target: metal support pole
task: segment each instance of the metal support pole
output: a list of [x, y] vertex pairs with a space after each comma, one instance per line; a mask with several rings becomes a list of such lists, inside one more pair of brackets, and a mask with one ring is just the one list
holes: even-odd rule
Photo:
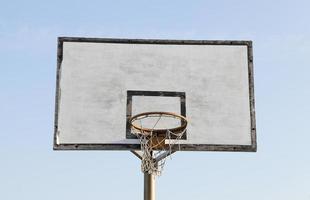
[[[155, 180], [156, 176], [148, 173], [144, 173], [144, 200], [155, 200]], [[140, 159], [142, 160], [142, 153], [138, 151], [130, 151]], [[151, 153], [152, 156], [153, 154], [153, 152], [149, 152]], [[155, 161], [158, 162], [159, 160]]]
[[144, 200], [155, 200], [155, 175], [150, 174], [146, 173], [144, 173]]

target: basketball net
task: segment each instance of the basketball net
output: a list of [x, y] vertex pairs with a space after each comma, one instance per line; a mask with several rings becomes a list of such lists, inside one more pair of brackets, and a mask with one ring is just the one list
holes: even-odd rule
[[[168, 154], [171, 159], [171, 155], [173, 152], [174, 146], [177, 144], [180, 150], [180, 144], [179, 142], [183, 135], [186, 131], [186, 127], [180, 132], [176, 133], [168, 129], [160, 129], [166, 131], [159, 134], [156, 131], [156, 126], [160, 120], [166, 117], [171, 117], [175, 118], [175, 116], [164, 115], [159, 113], [155, 116], [159, 118], [158, 119], [152, 128], [146, 131], [142, 125], [141, 119], [146, 118], [144, 117], [135, 119], [134, 121], [139, 121], [140, 125], [138, 129], [132, 127], [132, 133], [137, 136], [140, 142], [142, 154], [141, 170], [144, 173], [160, 176], [163, 170]], [[166, 156], [159, 160], [155, 159], [162, 155], [162, 154]]]

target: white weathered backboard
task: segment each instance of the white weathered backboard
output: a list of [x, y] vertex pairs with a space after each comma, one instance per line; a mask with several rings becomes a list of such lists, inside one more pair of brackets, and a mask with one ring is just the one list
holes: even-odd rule
[[128, 118], [141, 112], [158, 111], [172, 112], [186, 116], [189, 122], [186, 133], [180, 142], [180, 150], [199, 151], [256, 151], [256, 139], [253, 74], [252, 45], [251, 41], [159, 40], [105, 39], [93, 38], [71, 38], [63, 37], [58, 39], [58, 55], [56, 101], [55, 124], [54, 149], [65, 150], [136, 150], [140, 149], [139, 141], [130, 132], [128, 125]]

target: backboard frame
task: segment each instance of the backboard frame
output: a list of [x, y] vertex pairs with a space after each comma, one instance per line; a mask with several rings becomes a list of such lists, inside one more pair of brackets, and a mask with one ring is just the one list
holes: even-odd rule
[[141, 145], [137, 144], [99, 144], [87, 144], [83, 143], [71, 144], [58, 144], [57, 140], [58, 136], [58, 120], [59, 102], [61, 93], [60, 89], [61, 65], [63, 58], [63, 43], [66, 42], [107, 43], [141, 44], [175, 45], [240, 45], [247, 46], [249, 89], [249, 99], [251, 123], [251, 145], [247, 145], [201, 144], [179, 144], [181, 145], [174, 150], [189, 151], [226, 151], [249, 152], [256, 152], [257, 148], [256, 137], [255, 103], [254, 94], [254, 85], [253, 56], [252, 41], [240, 41], [218, 40], [170, 40], [148, 39], [127, 39], [105, 38], [95, 38], [73, 37], [58, 37], [57, 60], [56, 86], [54, 132], [54, 144], [53, 146], [54, 150], [139, 150]]

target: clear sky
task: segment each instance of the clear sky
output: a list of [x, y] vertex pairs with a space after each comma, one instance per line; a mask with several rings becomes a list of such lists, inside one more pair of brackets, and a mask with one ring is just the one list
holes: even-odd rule
[[56, 42], [58, 36], [186, 39], [253, 40], [254, 56], [258, 149], [258, 153], [188, 152], [178, 152], [168, 161], [163, 174], [157, 181], [157, 199], [234, 200], [250, 199], [255, 200], [293, 200], [310, 200], [310, 158], [309, 149], [310, 133], [309, 129], [310, 117], [309, 63], [310, 47], [309, 34], [310, 2], [306, 0], [284, 1], [277, 0], [271, 1], [264, 0], [258, 1], [241, 0], [229, 1], [220, 0], [214, 1], [141, 1], [99, 1], [41, 1], [11, 1], [0, 0], [0, 174], [0, 199], [7, 200], [101, 199], [143, 199], [143, 179], [139, 160], [129, 152], [108, 152], [104, 151], [88, 152], [53, 152], [52, 147], [56, 62]]

